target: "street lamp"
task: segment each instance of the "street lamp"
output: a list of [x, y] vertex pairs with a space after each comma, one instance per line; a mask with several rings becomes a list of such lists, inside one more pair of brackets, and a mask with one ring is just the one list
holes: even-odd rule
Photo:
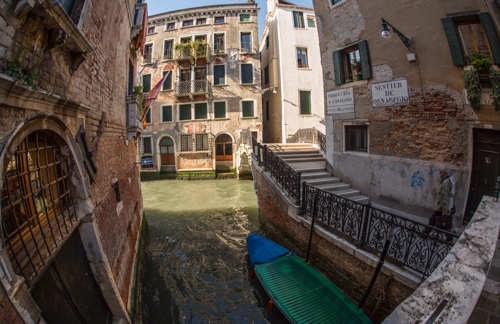
[[381, 37], [384, 38], [390, 38], [391, 34], [388, 28], [388, 24], [393, 30], [393, 32], [397, 34], [403, 43], [408, 49], [411, 53], [410, 45], [411, 47], [410, 39], [403, 34], [393, 26], [385, 20], [382, 17], [382, 28]]

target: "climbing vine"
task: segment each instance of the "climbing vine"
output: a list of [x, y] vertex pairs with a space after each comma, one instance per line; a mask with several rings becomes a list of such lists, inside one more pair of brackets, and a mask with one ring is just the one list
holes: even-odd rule
[[497, 70], [493, 68], [490, 68], [490, 79], [492, 86], [492, 90], [490, 93], [490, 98], [493, 99], [493, 104], [495, 108], [496, 112], [500, 110], [500, 71]]
[[137, 86], [133, 86], [134, 91], [132, 92], [135, 94], [137, 94], [137, 100], [138, 116], [140, 116], [142, 117], [144, 106], [144, 94], [142, 90], [144, 86], [138, 85]]
[[474, 109], [478, 110], [480, 109], [481, 91], [481, 86], [477, 69], [471, 69], [463, 72], [463, 80], [465, 87], [467, 91], [467, 98], [471, 107]]

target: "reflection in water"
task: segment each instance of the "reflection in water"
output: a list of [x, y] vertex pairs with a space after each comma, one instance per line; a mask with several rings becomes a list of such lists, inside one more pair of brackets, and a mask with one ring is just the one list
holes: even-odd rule
[[163, 180], [142, 183], [146, 217], [149, 225], [147, 242], [145, 246], [144, 278], [142, 285], [143, 319], [145, 323], [282, 323], [286, 322], [282, 314], [276, 310], [271, 313], [267, 311], [268, 296], [256, 280], [248, 281], [248, 260], [246, 244], [247, 233], [258, 231], [258, 209], [252, 182], [244, 182], [235, 180], [181, 181]]

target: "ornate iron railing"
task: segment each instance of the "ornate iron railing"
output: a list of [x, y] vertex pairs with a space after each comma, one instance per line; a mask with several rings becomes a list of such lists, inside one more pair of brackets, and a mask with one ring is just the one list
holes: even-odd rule
[[215, 55], [219, 55], [226, 54], [225, 44], [222, 42], [218, 42], [213, 44], [213, 54]]
[[191, 56], [191, 49], [189, 48], [181, 48], [179, 49], [175, 49], [175, 58], [178, 59], [189, 59]]
[[188, 95], [195, 94], [203, 94], [210, 93], [211, 91], [211, 85], [209, 81], [207, 80], [197, 80], [193, 81], [187, 81], [177, 82], [175, 90], [175, 95], [178, 96]]
[[296, 205], [300, 205], [300, 197], [301, 175], [301, 171], [296, 171], [291, 167], [276, 154], [265, 145], [264, 144], [262, 152], [263, 158], [258, 157], [263, 161], [263, 165], [266, 167], [269, 174], [276, 182], [294, 201]]
[[300, 129], [291, 137], [287, 139], [287, 143], [307, 143], [316, 144], [324, 152], [326, 152], [326, 136], [314, 127], [312, 128]]
[[172, 49], [168, 49], [164, 51], [163, 60], [173, 59], [173, 53], [174, 53]]
[[[352, 243], [367, 251], [377, 253], [382, 251], [390, 227], [394, 227], [394, 238], [391, 243], [388, 254], [392, 262], [404, 268], [409, 268], [425, 276], [431, 274], [448, 253], [453, 246], [453, 239], [458, 237], [457, 235], [402, 216], [393, 214], [370, 206], [370, 204], [363, 204], [308, 185], [304, 182], [302, 186], [302, 213], [306, 216], [313, 217], [325, 228], [335, 234], [348, 240]], [[318, 205], [314, 208], [315, 201]]]

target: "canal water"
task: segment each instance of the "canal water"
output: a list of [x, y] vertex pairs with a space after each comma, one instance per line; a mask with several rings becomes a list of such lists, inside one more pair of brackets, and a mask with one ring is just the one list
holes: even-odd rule
[[256, 279], [250, 280], [248, 273], [249, 264], [246, 242], [247, 234], [259, 231], [257, 203], [252, 181], [224, 180], [182, 181], [166, 180], [143, 182], [142, 187], [146, 218], [148, 222], [148, 233], [145, 246], [144, 271], [142, 286], [142, 314], [144, 323], [286, 323], [284, 316], [276, 309], [272, 312], [267, 311], [268, 296]]

